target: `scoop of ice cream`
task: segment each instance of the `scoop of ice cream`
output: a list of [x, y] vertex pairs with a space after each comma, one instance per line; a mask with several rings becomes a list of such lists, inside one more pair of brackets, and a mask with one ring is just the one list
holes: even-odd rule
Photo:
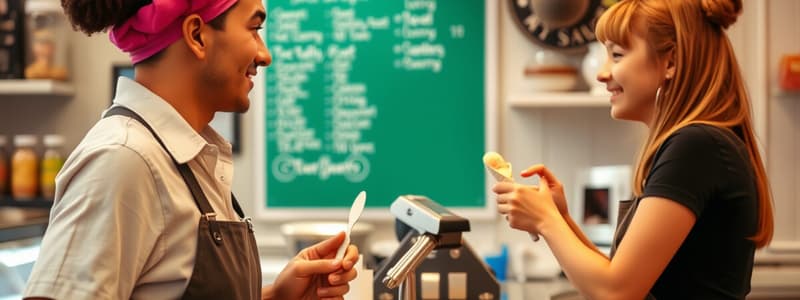
[[483, 157], [483, 161], [486, 167], [490, 168], [508, 178], [512, 178], [512, 171], [510, 163], [506, 162], [503, 157], [499, 154], [491, 151], [486, 153]]
[[483, 161], [485, 165], [490, 167], [495, 168], [503, 166], [506, 162], [505, 161], [501, 155], [495, 152], [490, 151], [490, 152], [485, 153], [483, 157]]

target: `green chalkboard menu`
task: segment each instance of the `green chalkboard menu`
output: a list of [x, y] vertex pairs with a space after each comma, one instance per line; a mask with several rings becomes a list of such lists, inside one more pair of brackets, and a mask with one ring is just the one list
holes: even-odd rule
[[268, 19], [264, 37], [272, 55], [272, 65], [265, 69], [264, 102], [254, 101], [254, 105], [264, 105], [263, 138], [263, 197], [266, 209], [291, 210], [309, 208], [348, 208], [358, 191], [367, 190], [367, 208], [386, 208], [401, 194], [423, 194], [447, 207], [482, 208], [486, 206], [485, 171], [480, 163], [487, 144], [486, 129], [487, 108], [486, 59], [487, 51], [486, 0], [266, 0]]

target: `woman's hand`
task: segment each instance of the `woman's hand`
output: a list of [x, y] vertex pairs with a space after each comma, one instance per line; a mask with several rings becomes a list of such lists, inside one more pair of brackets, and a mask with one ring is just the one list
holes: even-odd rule
[[493, 187], [493, 191], [497, 194], [497, 202], [498, 212], [505, 215], [509, 223], [510, 227], [528, 232], [534, 234], [538, 232], [543, 223], [553, 218], [561, 218], [559, 210], [554, 202], [552, 193], [549, 187], [546, 177], [541, 177], [541, 185], [538, 187], [505, 182], [499, 182]]
[[553, 173], [542, 164], [538, 164], [530, 167], [521, 173], [521, 176], [526, 178], [534, 175], [538, 175], [542, 178], [546, 178], [547, 184], [551, 192], [553, 200], [557, 207], [559, 212], [562, 216], [568, 214], [568, 209], [563, 187], [560, 181], [555, 177]]
[[343, 299], [343, 295], [349, 291], [349, 284], [356, 276], [356, 270], [352, 268], [357, 262], [359, 255], [358, 248], [352, 245], [348, 246], [343, 260], [334, 260], [339, 245], [344, 241], [344, 232], [303, 250], [287, 264], [274, 283], [270, 292], [266, 290], [261, 299]]

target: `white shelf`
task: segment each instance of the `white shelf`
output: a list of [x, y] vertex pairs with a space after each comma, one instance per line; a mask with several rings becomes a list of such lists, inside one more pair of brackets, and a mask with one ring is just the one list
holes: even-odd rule
[[520, 93], [512, 94], [508, 97], [507, 102], [511, 107], [518, 108], [538, 107], [545, 108], [550, 107], [554, 108], [561, 107], [610, 107], [610, 101], [609, 103], [610, 94], [594, 94], [587, 92], [565, 92], [559, 93], [545, 92], [539, 93]]
[[779, 97], [795, 98], [800, 97], [800, 91], [790, 91], [777, 88], [774, 88], [772, 92], [772, 96]]
[[0, 95], [42, 95], [65, 96], [69, 96], [73, 95], [74, 91], [73, 87], [68, 83], [59, 81], [38, 79], [36, 80], [0, 80]]

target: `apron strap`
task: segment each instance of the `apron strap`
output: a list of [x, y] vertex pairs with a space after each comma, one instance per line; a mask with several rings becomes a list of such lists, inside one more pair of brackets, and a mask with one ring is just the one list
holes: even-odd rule
[[[216, 214], [207, 199], [195, 176], [187, 164], [179, 164], [156, 133], [148, 123], [135, 112], [124, 106], [115, 106], [108, 110], [104, 117], [116, 115], [120, 115], [129, 117], [137, 121], [148, 129], [152, 135], [170, 157], [190, 191], [194, 201], [204, 218], [208, 221], [215, 221]], [[216, 222], [209, 222], [209, 229], [215, 243], [220, 244], [222, 241], [222, 236]], [[231, 197], [234, 209], [241, 219], [245, 219], [244, 213], [232, 192]]]
[[245, 219], [246, 218], [244, 212], [235, 196], [233, 195], [235, 194], [231, 193], [231, 196], [233, 207], [237, 214], [241, 219]]

